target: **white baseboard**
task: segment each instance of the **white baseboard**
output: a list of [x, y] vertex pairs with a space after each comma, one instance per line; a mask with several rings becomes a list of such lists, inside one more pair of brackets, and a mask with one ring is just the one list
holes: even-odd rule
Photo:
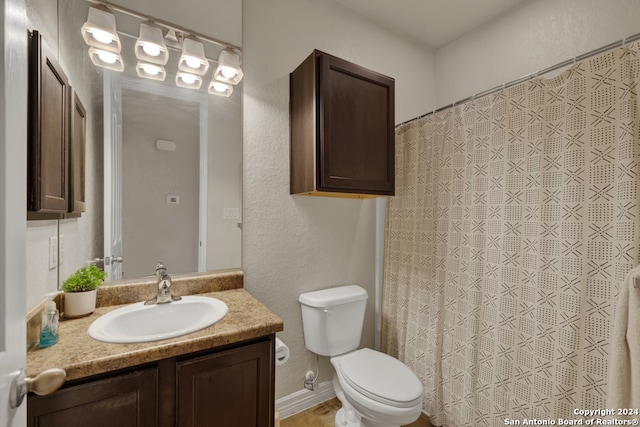
[[312, 391], [304, 389], [291, 394], [275, 401], [275, 406], [280, 410], [280, 418], [283, 419], [303, 411], [333, 398], [336, 396], [333, 386], [332, 381], [326, 381], [316, 385], [315, 389]]

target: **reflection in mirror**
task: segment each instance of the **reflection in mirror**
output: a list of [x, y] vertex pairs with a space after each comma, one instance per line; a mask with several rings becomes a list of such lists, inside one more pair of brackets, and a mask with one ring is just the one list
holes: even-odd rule
[[[105, 131], [106, 140], [110, 141], [110, 147], [105, 146], [105, 159], [110, 157], [110, 167], [105, 169], [105, 182], [111, 182], [110, 192], [105, 192], [105, 236], [113, 236], [110, 240], [105, 239], [105, 256], [122, 257], [123, 262], [113, 262], [105, 266], [113, 280], [149, 275], [149, 267], [161, 260], [171, 260], [171, 272], [175, 274], [206, 270], [207, 237], [206, 232], [207, 162], [200, 162], [200, 158], [207, 158], [208, 146], [208, 96], [191, 91], [186, 91], [153, 82], [129, 78], [118, 73], [105, 73], [105, 85], [113, 95], [110, 102], [105, 104]], [[150, 241], [160, 243], [151, 246]]]
[[[206, 178], [200, 182], [199, 163], [200, 104], [124, 89], [122, 99], [123, 109], [122, 181], [128, 184], [122, 188], [122, 210], [123, 238], [124, 277], [137, 277], [149, 274], [149, 266], [153, 266], [160, 260], [171, 260], [171, 270], [174, 274], [187, 273], [206, 269], [206, 265], [199, 266], [199, 250], [206, 251], [206, 234], [199, 231], [200, 188], [202, 183], [206, 195]], [[157, 236], [161, 244], [150, 245], [148, 236]], [[146, 107], [152, 104], [156, 105], [152, 111]], [[173, 123], [182, 123], [177, 128]]]
[[[164, 261], [173, 274], [227, 268], [240, 267], [241, 157], [240, 85], [236, 86], [229, 97], [210, 95], [208, 89], [218, 55], [223, 47], [203, 42], [204, 52], [210, 64], [199, 90], [178, 87], [183, 51], [171, 48], [172, 42], [167, 39], [169, 58], [164, 67], [167, 76], [164, 81], [138, 77], [140, 63], [135, 54], [141, 20], [113, 11], [118, 23], [124, 72], [104, 71], [105, 224], [105, 259], [123, 259], [122, 263], [106, 263], [105, 268], [113, 280], [133, 278], [153, 274], [157, 261]], [[115, 176], [110, 176], [115, 171], [122, 171]]]
[[[146, 189], [148, 195], [154, 193], [163, 206], [155, 206], [137, 196], [125, 196], [136, 200], [130, 207], [121, 206], [124, 243], [133, 234], [138, 243], [125, 251], [124, 279], [154, 274], [155, 262], [163, 260], [171, 272], [236, 268], [241, 267], [241, 204], [242, 196], [241, 83], [234, 87], [230, 97], [210, 95], [207, 90], [221, 47], [205, 43], [205, 50], [210, 66], [200, 91], [175, 87], [175, 77], [180, 51], [170, 47], [165, 81], [160, 84], [202, 100], [168, 103], [166, 94], [145, 92], [144, 99], [139, 90], [133, 95], [125, 92], [122, 99], [135, 98], [136, 105], [123, 105], [123, 124], [134, 133], [124, 135], [123, 143], [140, 144], [141, 137], [133, 130], [135, 121], [170, 114], [172, 119], [163, 121], [172, 130], [195, 131], [195, 139], [201, 140], [203, 124], [207, 131], [205, 150], [197, 149], [198, 163], [187, 172], [178, 172], [175, 166], [163, 163], [158, 157], [155, 172], [142, 172], [142, 162], [153, 159], [150, 155], [136, 163], [132, 154], [122, 166], [127, 171], [120, 176], [122, 188], [142, 187], [144, 181], [161, 181], [162, 189]], [[107, 71], [92, 64], [80, 30], [87, 19], [91, 1], [61, 0], [53, 1], [27, 0], [28, 28], [39, 30], [69, 76], [70, 82], [87, 109], [87, 129], [86, 178], [87, 210], [80, 218], [51, 221], [30, 221], [27, 228], [28, 308], [41, 299], [43, 294], [56, 289], [65, 278], [88, 261], [114, 254], [104, 252], [108, 226], [103, 219], [105, 207], [102, 201], [111, 197], [110, 186], [103, 178], [103, 169], [111, 164], [102, 151], [111, 144], [109, 129], [105, 129], [104, 82]], [[136, 72], [137, 61], [133, 51], [140, 27], [140, 19], [113, 10], [122, 46], [124, 72], [117, 75], [135, 79], [140, 87], [151, 80], [139, 78]], [[142, 149], [157, 156], [185, 154], [185, 141], [193, 136], [158, 134], [145, 136]], [[185, 212], [171, 218], [171, 225], [165, 225], [163, 230], [145, 230], [133, 221], [159, 217], [162, 209], [176, 208], [173, 213], [195, 204], [198, 211], [197, 216]], [[189, 250], [180, 250], [190, 262], [178, 261], [176, 255], [151, 251], [176, 244], [186, 235], [191, 241]], [[157, 150], [156, 140], [167, 140], [175, 143], [176, 151]], [[186, 178], [190, 180], [181, 187], [172, 187], [176, 177]], [[180, 196], [180, 204], [173, 204], [167, 204], [167, 196]], [[146, 132], [157, 126], [148, 123], [142, 126]], [[60, 252], [60, 257], [51, 255], [53, 247]], [[208, 171], [204, 176], [199, 175], [202, 170]]]

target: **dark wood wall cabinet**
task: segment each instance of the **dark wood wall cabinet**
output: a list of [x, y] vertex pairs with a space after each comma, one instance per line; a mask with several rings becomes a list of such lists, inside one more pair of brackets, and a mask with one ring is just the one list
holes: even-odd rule
[[300, 194], [345, 197], [370, 197], [394, 195], [395, 154], [394, 79], [315, 49], [290, 75], [290, 194]]
[[68, 196], [69, 202], [68, 211], [65, 217], [79, 217], [86, 209], [85, 184], [85, 163], [86, 141], [86, 121], [87, 123], [86, 111], [76, 92], [74, 90], [71, 104], [70, 145], [68, 162], [69, 166], [69, 192]]
[[84, 194], [84, 166], [85, 128], [86, 112], [79, 98], [73, 94], [67, 75], [57, 61], [51, 50], [47, 47], [38, 31], [31, 31], [29, 39], [28, 103], [28, 136], [27, 219], [48, 219], [63, 218], [67, 216], [79, 216], [84, 208]]
[[67, 385], [62, 389], [48, 396], [28, 395], [28, 427], [44, 426], [53, 427], [83, 426], [100, 427], [150, 427], [154, 426], [205, 427], [272, 427], [274, 423], [274, 383], [275, 376], [273, 335], [260, 339], [221, 349], [162, 360], [156, 363]]

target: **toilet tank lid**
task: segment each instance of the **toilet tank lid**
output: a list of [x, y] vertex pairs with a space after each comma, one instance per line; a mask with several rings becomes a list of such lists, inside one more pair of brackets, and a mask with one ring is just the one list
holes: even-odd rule
[[348, 303], [367, 299], [368, 296], [366, 290], [357, 285], [349, 285], [320, 290], [301, 294], [299, 298], [299, 302], [310, 307], [329, 307]]

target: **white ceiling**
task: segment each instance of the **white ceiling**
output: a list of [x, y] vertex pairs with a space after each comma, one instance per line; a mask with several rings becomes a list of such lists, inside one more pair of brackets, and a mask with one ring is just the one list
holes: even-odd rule
[[446, 45], [511, 8], [527, 0], [335, 0], [341, 3], [383, 26], [412, 38], [427, 46], [437, 49]]

